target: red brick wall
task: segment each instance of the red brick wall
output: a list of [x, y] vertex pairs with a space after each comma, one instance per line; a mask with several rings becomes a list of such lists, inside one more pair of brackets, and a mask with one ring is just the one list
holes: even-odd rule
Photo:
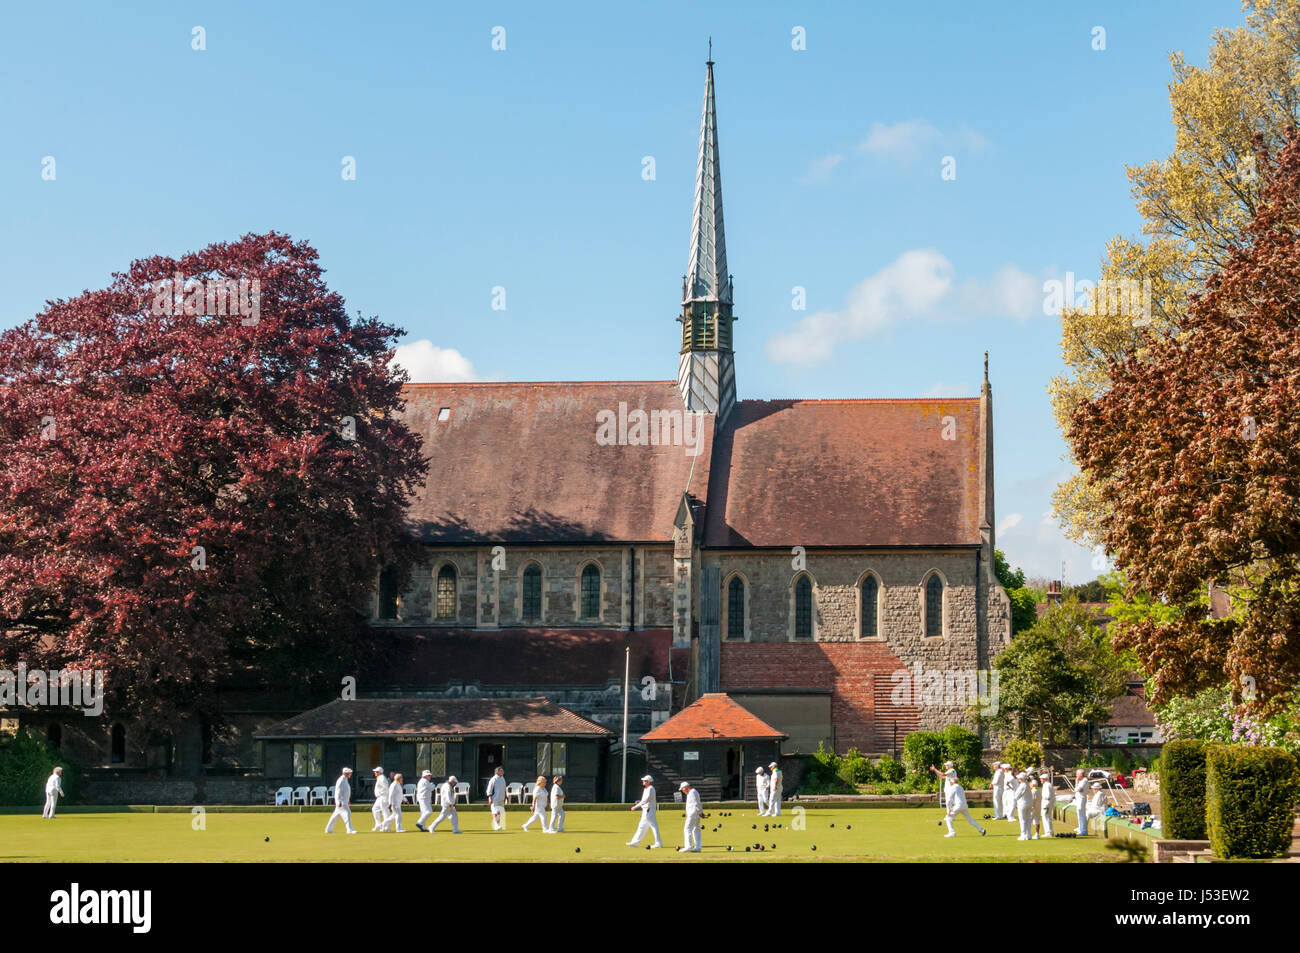
[[890, 676], [905, 666], [885, 642], [778, 642], [722, 643], [720, 677], [722, 692], [782, 689], [831, 689], [831, 715], [838, 753], [843, 753], [852, 746], [873, 753], [890, 752], [893, 741], [893, 725], [896, 719], [900, 749], [904, 735], [918, 727], [920, 714], [915, 705], [894, 705], [889, 699], [896, 684]]

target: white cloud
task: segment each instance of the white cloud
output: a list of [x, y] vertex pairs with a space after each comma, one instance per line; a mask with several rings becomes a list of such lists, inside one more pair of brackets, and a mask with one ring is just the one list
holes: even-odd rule
[[988, 282], [971, 280], [962, 284], [961, 303], [964, 310], [974, 315], [988, 315], [1000, 317], [1012, 317], [1023, 322], [1041, 312], [1043, 296], [1041, 280], [1029, 275], [1011, 263], [999, 269]]
[[456, 349], [438, 347], [425, 338], [397, 346], [393, 362], [408, 371], [412, 383], [451, 382], [473, 381], [479, 379], [471, 362]]
[[806, 184], [813, 184], [825, 181], [829, 178], [833, 169], [843, 161], [844, 156], [839, 153], [834, 153], [813, 161], [810, 165], [802, 180]]
[[775, 335], [768, 341], [765, 349], [769, 359], [779, 363], [815, 364], [829, 359], [836, 342], [867, 337], [904, 320], [928, 315], [951, 291], [953, 266], [943, 255], [932, 249], [906, 251], [889, 265], [862, 281], [850, 291], [846, 306], [843, 310], [818, 312], [801, 319], [789, 333]]
[[925, 398], [962, 398], [972, 396], [972, 390], [965, 384], [949, 384], [940, 380], [923, 392], [921, 396]]
[[909, 119], [892, 124], [872, 123], [866, 136], [857, 146], [858, 151], [879, 157], [906, 163], [913, 162], [920, 158], [925, 149], [940, 141], [943, 137], [939, 130], [925, 119]]
[[998, 524], [996, 528], [996, 536], [1001, 537], [1006, 533], [1021, 523], [1023, 519], [1023, 515], [1019, 513], [1012, 513], [1003, 518]]

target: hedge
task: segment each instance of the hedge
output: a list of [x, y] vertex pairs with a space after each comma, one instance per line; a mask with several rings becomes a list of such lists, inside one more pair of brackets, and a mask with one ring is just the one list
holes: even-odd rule
[[1001, 755], [1004, 760], [1012, 765], [1013, 770], [1018, 772], [1030, 768], [1038, 768], [1044, 764], [1044, 754], [1042, 748], [1037, 742], [1027, 739], [1014, 739], [1003, 748]]
[[942, 735], [936, 731], [920, 730], [909, 733], [905, 738], [903, 746], [903, 760], [908, 774], [929, 778], [929, 765], [940, 766], [945, 759], [945, 748]]
[[43, 737], [24, 729], [7, 739], [0, 741], [0, 804], [20, 806], [43, 805], [45, 800], [44, 786], [55, 765], [64, 767], [62, 784], [65, 795], [60, 804], [70, 804], [79, 798], [81, 790], [81, 775], [77, 765], [71, 762]]
[[1160, 785], [1163, 815], [1162, 820], [1164, 838], [1180, 840], [1202, 840], [1206, 838], [1206, 742], [1198, 739], [1180, 739], [1167, 742], [1162, 751]]
[[982, 762], [983, 744], [978, 734], [960, 725], [954, 724], [944, 729], [941, 733], [946, 755], [945, 760], [953, 760], [960, 778], [971, 779], [981, 776], [984, 772], [984, 767]]
[[1206, 827], [1214, 854], [1221, 859], [1244, 858], [1272, 858], [1286, 855], [1291, 843], [1295, 803], [1300, 791], [1296, 758], [1286, 749], [1215, 744], [1206, 751]]

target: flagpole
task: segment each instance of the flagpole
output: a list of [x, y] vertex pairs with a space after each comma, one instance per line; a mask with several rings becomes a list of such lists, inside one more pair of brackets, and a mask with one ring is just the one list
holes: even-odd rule
[[630, 645], [625, 650], [625, 668], [623, 700], [622, 739], [623, 748], [622, 757], [622, 777], [621, 802], [626, 803], [628, 741], [628, 693], [630, 666]]

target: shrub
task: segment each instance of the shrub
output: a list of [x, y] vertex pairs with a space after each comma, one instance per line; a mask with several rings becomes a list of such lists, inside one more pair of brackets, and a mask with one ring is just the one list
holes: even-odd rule
[[1001, 756], [1003, 760], [1011, 764], [1013, 771], [1020, 771], [1027, 768], [1042, 766], [1044, 759], [1042, 748], [1038, 743], [1027, 739], [1016, 739], [1006, 745]]
[[905, 737], [903, 748], [903, 761], [908, 774], [929, 776], [929, 765], [939, 766], [943, 763], [945, 750], [942, 736], [938, 732], [923, 730], [910, 733]]
[[960, 777], [964, 779], [971, 779], [981, 776], [985, 770], [982, 762], [983, 744], [978, 734], [960, 725], [953, 724], [946, 727], [941, 733], [945, 751], [945, 760], [953, 760]]
[[1198, 739], [1180, 739], [1167, 742], [1162, 751], [1161, 790], [1163, 837], [1180, 840], [1198, 840], [1206, 838], [1206, 742]]
[[904, 765], [889, 755], [883, 755], [877, 763], [876, 768], [882, 781], [895, 784], [903, 781], [906, 773]]
[[0, 805], [44, 805], [44, 785], [56, 764], [63, 767], [63, 787], [66, 796], [61, 803], [66, 804], [75, 801], [80, 796], [81, 776], [79, 769], [45, 739], [24, 729], [8, 740], [0, 741]]
[[1206, 776], [1205, 803], [1207, 832], [1215, 855], [1220, 858], [1270, 858], [1285, 855], [1291, 844], [1295, 802], [1299, 791], [1296, 758], [1285, 749], [1236, 745], [1214, 744], [1206, 750], [1205, 764]]
[[855, 785], [872, 783], [881, 779], [874, 763], [867, 759], [856, 747], [850, 749], [842, 759], [839, 768], [839, 775], [844, 781]]
[[819, 743], [818, 750], [809, 757], [805, 765], [799, 788], [800, 793], [809, 794], [856, 793], [854, 788], [842, 778], [840, 773], [843, 760], [832, 751], [825, 749], [824, 745]]

